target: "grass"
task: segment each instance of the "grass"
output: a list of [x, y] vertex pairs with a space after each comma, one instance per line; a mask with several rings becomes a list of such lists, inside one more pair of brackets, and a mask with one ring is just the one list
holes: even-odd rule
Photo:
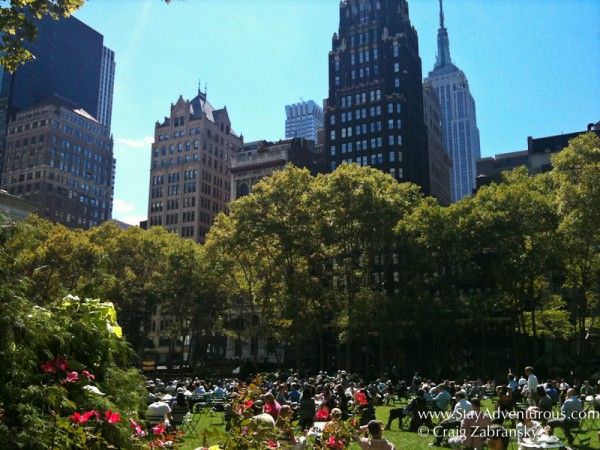
[[[430, 449], [429, 443], [433, 442], [433, 436], [421, 437], [417, 434], [398, 429], [398, 421], [395, 420], [391, 430], [385, 430], [383, 437], [391, 442], [396, 446], [397, 450], [421, 450]], [[200, 432], [216, 427], [224, 428], [222, 414], [216, 414], [211, 417], [208, 413], [201, 415], [201, 419], [197, 429]], [[572, 448], [579, 450], [596, 450], [600, 449], [600, 443], [597, 436], [597, 430], [592, 430], [578, 436], [584, 440], [589, 439], [588, 445], [576, 445]], [[202, 445], [202, 437], [194, 437], [184, 438], [180, 447], [181, 450], [194, 450]], [[389, 416], [389, 411], [391, 407], [385, 406], [380, 406], [376, 408], [376, 418], [386, 424]], [[490, 410], [492, 405], [490, 400], [485, 400], [482, 405], [484, 409]], [[562, 429], [557, 429], [556, 434], [562, 441], [564, 437]], [[350, 448], [352, 450], [360, 450], [360, 447], [354, 442]], [[517, 446], [511, 444], [510, 450], [517, 450]], [[218, 443], [215, 442], [208, 442], [209, 445]], [[600, 427], [600, 420], [597, 425]]]

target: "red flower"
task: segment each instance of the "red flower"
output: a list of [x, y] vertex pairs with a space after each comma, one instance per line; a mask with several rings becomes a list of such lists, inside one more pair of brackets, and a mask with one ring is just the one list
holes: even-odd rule
[[161, 425], [160, 424], [153, 427], [152, 430], [155, 435], [159, 435], [165, 433], [165, 428]]
[[54, 361], [48, 360], [47, 361], [45, 364], [41, 365], [41, 367], [45, 373], [46, 372], [57, 373], [57, 371]]
[[88, 378], [90, 381], [95, 379], [95, 375], [94, 375], [90, 373], [86, 370], [84, 370], [83, 372], [82, 370], [82, 375]]
[[96, 419], [100, 419], [100, 415], [97, 411], [93, 410], [91, 410], [83, 414], [83, 422], [85, 422], [89, 420], [93, 415]]
[[278, 446], [279, 445], [275, 442], [271, 440], [269, 440], [268, 446], [270, 447], [277, 448]]
[[108, 423], [113, 424], [120, 421], [121, 417], [120, 414], [116, 413], [114, 413], [110, 410], [107, 410], [105, 414], [105, 420], [109, 421], [108, 422]]
[[78, 381], [78, 377], [79, 377], [78, 373], [75, 371], [71, 372], [67, 372], [66, 382], [74, 383]]
[[322, 409], [317, 412], [316, 417], [317, 420], [327, 420], [329, 417], [329, 413], [325, 410]]
[[83, 418], [79, 412], [76, 412], [70, 417], [73, 422], [78, 423], [82, 423], [84, 422]]
[[246, 400], [244, 404], [245, 408], [251, 408], [253, 406], [254, 402], [253, 400]]
[[368, 403], [367, 398], [365, 393], [359, 392], [357, 395], [357, 400], [360, 405], [364, 405]]

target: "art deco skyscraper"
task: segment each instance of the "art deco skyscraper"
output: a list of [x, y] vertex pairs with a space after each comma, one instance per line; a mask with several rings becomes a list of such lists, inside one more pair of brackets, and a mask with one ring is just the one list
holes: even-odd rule
[[476, 160], [480, 158], [480, 141], [476, 118], [476, 111], [475, 102], [471, 94], [468, 81], [463, 71], [453, 64], [450, 55], [448, 32], [444, 25], [443, 4], [440, 0], [440, 27], [438, 31], [438, 51], [435, 66], [425, 81], [433, 86], [440, 100], [443, 132], [444, 136], [444, 146], [452, 161], [451, 182], [452, 201], [455, 202], [471, 194], [475, 186], [476, 170]]
[[428, 144], [424, 120], [421, 60], [419, 56], [417, 32], [410, 22], [407, 0], [343, 0], [340, 4], [340, 19], [339, 32], [333, 35], [332, 50], [329, 54], [329, 95], [325, 107], [325, 149], [327, 169], [332, 171], [343, 162], [353, 162], [363, 165], [369, 165], [391, 174], [399, 181], [409, 181], [419, 185], [425, 194], [429, 194], [428, 157]]

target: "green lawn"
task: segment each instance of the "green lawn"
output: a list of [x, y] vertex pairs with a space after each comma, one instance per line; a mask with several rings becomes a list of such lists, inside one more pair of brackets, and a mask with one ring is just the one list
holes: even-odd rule
[[[384, 431], [384, 437], [394, 444], [398, 450], [421, 450], [430, 449], [429, 443], [433, 442], [433, 437], [420, 437], [415, 433], [411, 433], [398, 429], [398, 421], [395, 420], [391, 430]], [[207, 413], [202, 415], [200, 423], [198, 427], [199, 431], [213, 427], [224, 427], [222, 418], [222, 414], [216, 414], [212, 417]], [[579, 435], [583, 439], [591, 438], [588, 445], [575, 445], [573, 448], [583, 450], [600, 449], [600, 444], [596, 435], [597, 431], [589, 431], [588, 433]], [[193, 450], [201, 446], [202, 442], [202, 438], [186, 438], [185, 435], [181, 445], [181, 450]], [[376, 413], [377, 419], [387, 423], [390, 407], [384, 406], [376, 407]], [[491, 401], [483, 401], [483, 408], [491, 408]], [[557, 429], [556, 434], [561, 440], [564, 436], [561, 429]], [[359, 450], [358, 444], [353, 444], [350, 450]], [[517, 450], [516, 444], [508, 448]], [[212, 441], [207, 444], [217, 444]]]

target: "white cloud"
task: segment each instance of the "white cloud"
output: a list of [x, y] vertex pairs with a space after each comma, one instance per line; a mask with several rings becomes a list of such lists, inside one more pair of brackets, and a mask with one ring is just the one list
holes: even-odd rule
[[119, 213], [126, 213], [135, 210], [135, 206], [131, 203], [128, 203], [124, 201], [119, 199], [115, 199], [113, 203], [113, 208], [114, 212]]
[[117, 138], [116, 141], [117, 142], [133, 148], [140, 148], [147, 147], [154, 142], [154, 138], [149, 136], [145, 136], [145, 137], [139, 140], [122, 138]]
[[140, 222], [145, 220], [148, 218], [145, 216], [127, 216], [125, 217], [113, 217], [113, 219], [135, 226], [139, 226]]

